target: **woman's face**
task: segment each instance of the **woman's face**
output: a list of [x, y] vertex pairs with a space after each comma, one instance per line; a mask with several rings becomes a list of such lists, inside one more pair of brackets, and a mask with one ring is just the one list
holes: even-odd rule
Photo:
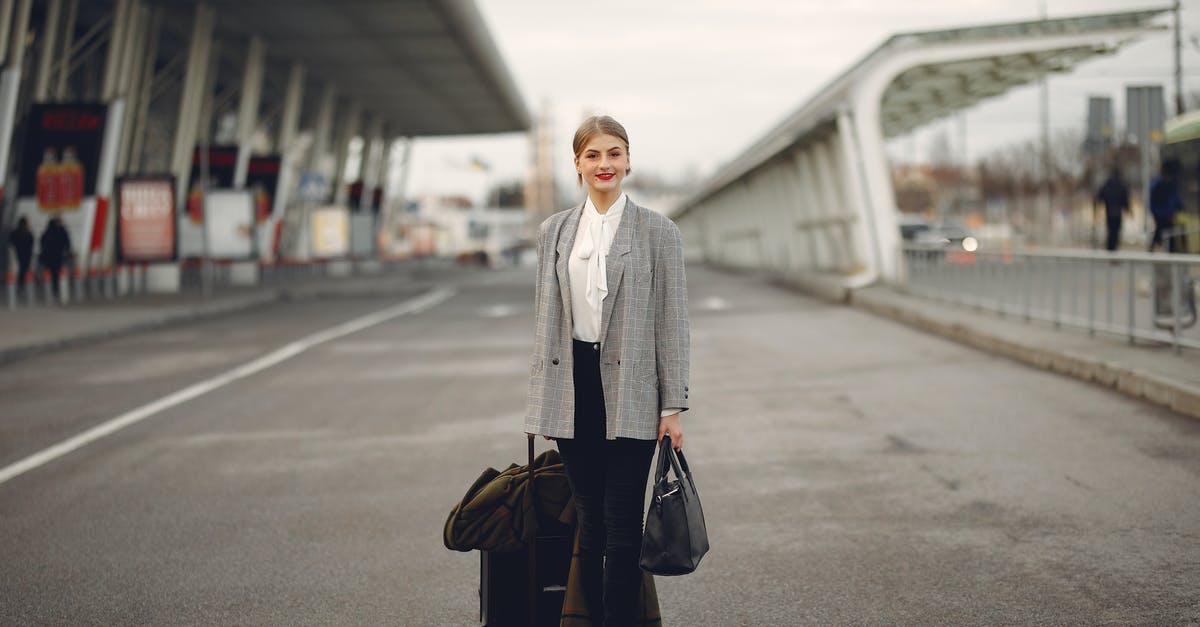
[[620, 190], [622, 182], [629, 168], [629, 157], [625, 143], [619, 138], [605, 134], [598, 134], [590, 138], [575, 161], [578, 170], [582, 176], [583, 182], [591, 189], [598, 191], [609, 191]]

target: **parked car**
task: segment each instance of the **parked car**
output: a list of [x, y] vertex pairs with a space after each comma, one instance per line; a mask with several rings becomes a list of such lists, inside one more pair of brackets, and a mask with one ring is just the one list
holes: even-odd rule
[[898, 222], [902, 239], [906, 242], [913, 242], [920, 233], [927, 231], [931, 228], [931, 224], [923, 216], [912, 214], [899, 214]]
[[912, 241], [917, 244], [934, 246], [939, 245], [948, 249], [974, 253], [979, 247], [979, 241], [972, 233], [961, 224], [953, 222], [930, 223], [929, 228], [921, 230], [915, 234]]

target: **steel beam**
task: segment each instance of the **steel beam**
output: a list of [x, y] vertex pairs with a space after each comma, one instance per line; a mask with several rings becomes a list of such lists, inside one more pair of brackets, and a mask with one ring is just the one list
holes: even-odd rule
[[42, 102], [48, 100], [51, 69], [55, 60], [56, 48], [56, 41], [60, 26], [63, 0], [48, 0], [46, 7], [46, 16], [42, 27], [38, 67], [33, 94], [34, 102]]
[[177, 206], [183, 207], [187, 192], [196, 137], [200, 106], [204, 88], [208, 83], [207, 78], [210, 57], [214, 16], [213, 11], [205, 2], [196, 6], [184, 82], [181, 92], [178, 118], [172, 155], [171, 168], [178, 182], [177, 195]]
[[250, 39], [246, 56], [246, 63], [240, 92], [237, 135], [238, 143], [238, 154], [234, 179], [234, 187], [240, 189], [245, 187], [252, 142], [258, 121], [265, 61], [265, 48], [262, 38], [256, 35]]

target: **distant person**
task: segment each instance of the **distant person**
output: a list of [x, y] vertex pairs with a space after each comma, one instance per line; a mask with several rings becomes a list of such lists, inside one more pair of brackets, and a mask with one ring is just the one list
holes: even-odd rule
[[56, 300], [59, 296], [59, 276], [65, 262], [69, 259], [71, 252], [71, 244], [69, 235], [59, 216], [55, 216], [49, 222], [39, 241], [39, 261], [41, 268], [50, 272], [52, 290]]
[[1167, 252], [1174, 252], [1176, 246], [1171, 231], [1175, 225], [1175, 218], [1183, 205], [1179, 189], [1180, 164], [1178, 160], [1171, 159], [1163, 162], [1160, 175], [1153, 180], [1150, 187], [1149, 200], [1150, 209], [1155, 225], [1149, 248], [1152, 252], [1158, 245], [1163, 244]]
[[646, 484], [656, 442], [681, 450], [684, 437], [680, 413], [688, 408], [689, 327], [683, 251], [680, 230], [669, 218], [635, 204], [622, 190], [622, 180], [631, 172], [629, 138], [623, 126], [607, 115], [586, 118], [574, 135], [573, 150], [578, 183], [587, 194], [575, 207], [552, 215], [539, 227], [535, 306], [536, 330], [524, 431], [556, 440], [572, 492], [579, 528], [580, 582], [593, 626], [634, 626], [642, 575], [639, 565]]
[[1096, 194], [1096, 202], [1103, 203], [1105, 208], [1106, 224], [1106, 250], [1115, 251], [1118, 247], [1122, 223], [1123, 215], [1129, 213], [1130, 207], [1129, 190], [1122, 178], [1119, 168], [1114, 167], [1105, 181]]
[[23, 216], [19, 218], [15, 228], [9, 235], [9, 244], [14, 250], [16, 256], [18, 268], [16, 282], [18, 289], [22, 288], [27, 274], [30, 268], [32, 261], [34, 238], [27, 219]]

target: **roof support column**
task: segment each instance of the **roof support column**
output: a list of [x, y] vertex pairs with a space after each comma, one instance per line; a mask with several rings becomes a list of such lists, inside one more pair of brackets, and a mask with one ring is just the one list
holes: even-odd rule
[[212, 35], [214, 16], [212, 8], [206, 3], [200, 3], [196, 7], [184, 81], [181, 92], [178, 119], [172, 155], [171, 169], [177, 180], [177, 206], [183, 208], [189, 181], [202, 99], [204, 95], [212, 46]]
[[839, 128], [847, 137], [849, 158], [856, 163], [855, 177], [858, 181], [863, 203], [860, 216], [872, 237], [866, 242], [874, 249], [870, 258], [880, 278], [886, 281], [899, 280], [899, 237], [894, 194], [881, 124], [881, 92], [868, 92], [871, 96], [859, 98], [853, 111], [844, 110], [839, 113]]
[[109, 206], [126, 135], [125, 130], [130, 104], [127, 91], [130, 87], [135, 57], [139, 54], [141, 41], [138, 31], [144, 7], [140, 0], [119, 0], [111, 29], [101, 97], [109, 106], [97, 176], [95, 192], [96, 202], [88, 259], [84, 268], [94, 265], [101, 266], [111, 264], [115, 257], [115, 210]]
[[9, 43], [15, 5], [15, 0], [0, 0], [0, 64], [5, 63], [7, 60]]
[[[14, 123], [17, 107], [17, 101], [21, 80], [21, 68], [24, 49], [23, 43], [26, 39], [23, 35], [27, 28], [31, 6], [31, 0], [22, 0], [17, 15], [15, 29], [12, 21], [14, 5], [12, 0], [0, 0], [0, 62], [5, 59], [9, 41], [13, 41], [12, 61], [0, 72], [0, 237], [0, 245], [4, 249], [0, 256], [0, 269], [8, 270], [7, 236], [9, 217], [4, 215], [5, 207], [10, 204], [5, 199], [6, 190], [4, 186], [7, 182]], [[10, 37], [10, 30], [14, 30], [18, 36]]]
[[[25, 46], [25, 33], [28, 26], [32, 0], [20, 0], [14, 20], [7, 19], [12, 15], [13, 6], [11, 0], [0, 8], [3, 25], [11, 24], [11, 28], [2, 28], [4, 41], [11, 44], [11, 49], [7, 55], [8, 62], [0, 76], [0, 199], [5, 192], [4, 186], [7, 182], [10, 163], [10, 154], [17, 104]], [[9, 46], [0, 46], [0, 55], [4, 54], [3, 50]], [[10, 29], [15, 35], [9, 37]]]
[[155, 62], [157, 55], [163, 18], [163, 7], [153, 5], [149, 10], [146, 28], [145, 52], [136, 89], [136, 102], [131, 113], [131, 144], [124, 167], [125, 172], [140, 172], [143, 167], [142, 159], [146, 133], [150, 102], [152, 98], [155, 73]]
[[847, 230], [854, 235], [850, 238], [859, 245], [853, 246], [854, 254], [872, 270], [862, 276], [861, 284], [865, 286], [877, 278], [883, 267], [882, 254], [876, 221], [870, 194], [865, 181], [864, 160], [850, 112], [844, 108], [838, 112], [838, 134], [840, 142], [840, 163], [843, 176], [841, 181], [852, 206], [848, 208], [857, 216], [857, 228]]
[[58, 69], [52, 97], [60, 102], [66, 99], [67, 85], [71, 68], [71, 59], [75, 35], [75, 28], [77, 20], [79, 0], [69, 0], [66, 20], [62, 26], [62, 42]]
[[276, 219], [281, 219], [289, 201], [289, 195], [293, 186], [294, 172], [299, 164], [301, 155], [297, 154], [294, 144], [298, 133], [298, 126], [302, 105], [306, 70], [304, 65], [298, 62], [291, 64], [285, 94], [277, 144], [281, 159], [280, 172], [272, 209], [272, 216]]
[[336, 145], [337, 155], [334, 176], [334, 205], [345, 206], [348, 198], [348, 191], [345, 171], [349, 150], [349, 143], [358, 133], [361, 114], [360, 105], [356, 102], [350, 102], [344, 112]]
[[370, 209], [374, 189], [379, 185], [380, 177], [380, 168], [384, 160], [383, 119], [381, 115], [372, 115], [364, 136], [362, 165], [358, 179], [363, 182], [363, 191], [360, 201], [360, 209]]
[[41, 46], [39, 54], [39, 61], [33, 96], [34, 102], [45, 102], [49, 96], [49, 84], [51, 72], [55, 59], [56, 47], [56, 40], [60, 26], [63, 0], [48, 0], [46, 7], [46, 16], [41, 32]]
[[241, 189], [245, 187], [253, 138], [258, 123], [265, 55], [264, 45], [260, 36], [251, 37], [246, 57], [246, 65], [240, 93], [237, 135], [238, 141], [238, 153], [234, 177], [234, 188]]
[[123, 99], [125, 103], [122, 125], [122, 133], [116, 168], [118, 175], [127, 173], [136, 115], [140, 108], [142, 91], [141, 87], [147, 61], [153, 64], [153, 57], [147, 47], [147, 42], [153, 39], [156, 43], [149, 48], [156, 54], [157, 32], [150, 30], [151, 22], [151, 10], [140, 0], [134, 4], [131, 18], [127, 45], [124, 56], [118, 89], [118, 97]]
[[336, 104], [336, 90], [333, 84], [326, 84], [323, 88], [318, 107], [314, 132], [313, 146], [309, 156], [308, 170], [320, 172], [332, 180], [333, 172], [326, 172], [324, 165], [331, 141], [331, 135], [334, 112]]

